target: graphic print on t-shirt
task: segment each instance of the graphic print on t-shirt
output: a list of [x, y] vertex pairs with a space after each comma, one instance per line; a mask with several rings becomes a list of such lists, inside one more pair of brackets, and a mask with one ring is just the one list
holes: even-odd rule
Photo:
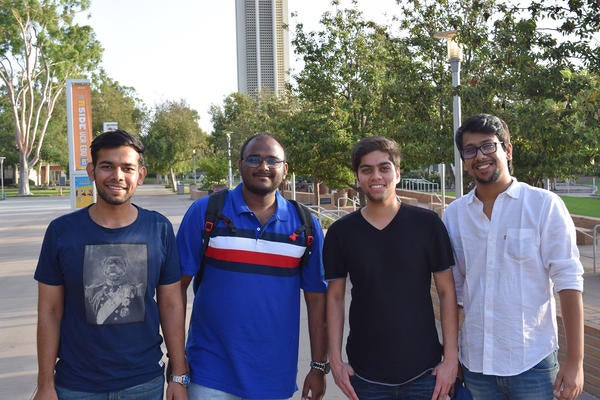
[[85, 250], [83, 268], [84, 299], [87, 323], [94, 325], [111, 325], [143, 321], [145, 317], [144, 295], [147, 287], [147, 275], [148, 265], [146, 244], [102, 244], [100, 245], [86, 245]]

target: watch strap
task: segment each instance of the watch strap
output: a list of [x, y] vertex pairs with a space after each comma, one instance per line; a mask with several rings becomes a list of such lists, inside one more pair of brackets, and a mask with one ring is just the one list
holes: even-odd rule
[[321, 371], [325, 374], [329, 373], [330, 371], [330, 365], [328, 361], [324, 362], [311, 361], [310, 363], [310, 367], [313, 369], [316, 369]]
[[169, 377], [169, 381], [177, 383], [182, 385], [186, 387], [188, 386], [190, 382], [190, 377], [188, 373], [181, 375], [170, 375]]

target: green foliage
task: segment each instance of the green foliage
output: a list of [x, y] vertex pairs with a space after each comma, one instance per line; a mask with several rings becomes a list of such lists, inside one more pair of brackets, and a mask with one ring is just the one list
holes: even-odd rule
[[193, 157], [193, 151], [196, 150], [197, 156], [201, 157], [206, 146], [207, 136], [198, 125], [199, 117], [197, 111], [191, 109], [185, 101], [166, 101], [156, 107], [146, 135], [142, 137], [146, 150], [146, 161], [149, 171], [164, 174], [172, 171], [176, 173], [187, 172], [192, 169]]
[[293, 42], [296, 53], [302, 57], [304, 68], [296, 77], [297, 85], [298, 107], [292, 115], [288, 133], [291, 146], [288, 153], [295, 159], [294, 166], [298, 173], [311, 176], [333, 188], [342, 188], [352, 185], [353, 175], [349, 168], [349, 153], [352, 146], [358, 139], [374, 134], [389, 135], [395, 127], [390, 122], [392, 104], [395, 100], [393, 87], [397, 81], [398, 71], [392, 68], [392, 62], [396, 56], [395, 49], [386, 29], [370, 21], [365, 21], [353, 2], [353, 8], [337, 8], [335, 13], [325, 13], [321, 19], [322, 31], [305, 33], [301, 24], [297, 25]]
[[59, 97], [51, 118], [49, 122], [44, 143], [40, 153], [40, 159], [51, 164], [57, 164], [63, 167], [67, 172], [69, 169], [67, 128], [66, 103], [66, 96], [64, 90]]
[[[278, 98], [264, 94], [257, 100], [237, 93], [229, 96], [222, 107], [214, 106], [211, 112], [215, 131], [211, 141], [216, 157], [225, 157], [229, 133], [233, 158], [237, 157], [242, 141], [259, 130], [276, 134], [286, 146], [290, 170], [337, 189], [351, 186], [354, 178], [349, 168], [349, 151], [361, 137], [377, 134], [393, 138], [400, 144], [403, 154], [403, 170], [410, 171], [453, 160], [453, 95], [461, 96], [463, 118], [482, 112], [498, 115], [508, 123], [514, 146], [515, 176], [524, 181], [537, 185], [545, 178], [563, 178], [580, 174], [599, 175], [598, 69], [600, 61], [597, 42], [592, 37], [599, 29], [600, 2], [559, 1], [552, 5], [533, 0], [527, 8], [494, 0], [398, 0], [400, 17], [390, 26], [381, 26], [365, 19], [354, 1], [333, 0], [329, 11], [322, 16], [320, 29], [306, 33], [302, 24], [297, 24], [293, 41], [295, 52], [304, 64], [291, 91]], [[446, 54], [446, 43], [434, 38], [435, 32], [455, 30], [464, 53], [459, 85], [454, 88]], [[446, 168], [450, 179], [452, 168]]]
[[[592, 32], [597, 32], [600, 8], [598, 2], [588, 2], [575, 7], [575, 2], [559, 1], [557, 5], [549, 5], [542, 1], [533, 1], [527, 9], [493, 0], [477, 1], [464, 0], [420, 1], [402, 1], [403, 18], [399, 25], [418, 54], [444, 53], [438, 40], [428, 43], [434, 32], [452, 29], [458, 32], [457, 41], [462, 44], [464, 53], [460, 85], [457, 91], [462, 100], [462, 114], [467, 117], [476, 113], [485, 112], [497, 115], [506, 121], [511, 131], [514, 148], [515, 175], [520, 179], [538, 185], [544, 178], [564, 177], [593, 173], [598, 151], [598, 121], [593, 118], [594, 102], [597, 85], [590, 76], [586, 77], [582, 65], [598, 70], [598, 45], [587, 36]], [[432, 79], [440, 90], [440, 120], [444, 126], [451, 126], [452, 96], [448, 71], [434, 66]], [[440, 56], [431, 58], [433, 65], [448, 65]], [[423, 128], [437, 130], [436, 126], [422, 118]], [[415, 140], [407, 144], [427, 151]], [[569, 79], [564, 70], [572, 71], [576, 79]], [[584, 108], [584, 104], [593, 104], [591, 108]]]
[[206, 157], [201, 159], [198, 164], [199, 168], [203, 173], [200, 183], [200, 187], [206, 190], [210, 189], [217, 184], [224, 184], [227, 182], [228, 166], [228, 162], [226, 158], [213, 156], [211, 157]]
[[15, 142], [19, 155], [20, 194], [30, 194], [27, 176], [30, 169], [40, 160], [42, 147], [56, 104], [64, 89], [68, 78], [79, 78], [94, 70], [99, 63], [102, 49], [96, 39], [91, 27], [76, 25], [73, 19], [76, 13], [89, 7], [89, 0], [4, 0], [0, 6], [0, 76], [4, 89], [2, 93], [8, 101], [8, 109], [2, 110], [10, 113], [14, 124]]
[[133, 133], [140, 134], [144, 133], [145, 125], [147, 122], [149, 112], [144, 105], [142, 101], [138, 98], [134, 88], [123, 86], [110, 78], [102, 71], [94, 81], [92, 92], [92, 104], [93, 128], [94, 135], [103, 132], [103, 122], [117, 122], [120, 129]]

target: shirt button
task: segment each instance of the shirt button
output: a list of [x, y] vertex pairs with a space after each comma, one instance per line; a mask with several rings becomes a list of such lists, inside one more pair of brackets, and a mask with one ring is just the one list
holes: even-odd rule
[[258, 226], [256, 230], [259, 231], [262, 229], [259, 227]]

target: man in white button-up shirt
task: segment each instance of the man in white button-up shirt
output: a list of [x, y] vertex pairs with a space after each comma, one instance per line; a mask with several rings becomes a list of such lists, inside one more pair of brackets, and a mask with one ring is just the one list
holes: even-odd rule
[[[464, 161], [465, 169], [475, 180], [475, 189], [450, 204], [443, 217], [455, 252], [454, 274], [458, 303], [464, 307], [465, 318], [460, 333], [460, 356], [466, 384], [475, 399], [553, 399], [574, 399], [581, 393], [583, 386], [583, 309], [582, 301], [583, 268], [579, 260], [574, 224], [562, 200], [554, 193], [519, 182], [511, 176], [512, 147], [508, 128], [504, 121], [492, 115], [480, 114], [466, 120], [456, 133], [456, 143]], [[558, 292], [566, 337], [566, 361], [559, 367], [556, 357], [558, 340], [554, 292]]]

